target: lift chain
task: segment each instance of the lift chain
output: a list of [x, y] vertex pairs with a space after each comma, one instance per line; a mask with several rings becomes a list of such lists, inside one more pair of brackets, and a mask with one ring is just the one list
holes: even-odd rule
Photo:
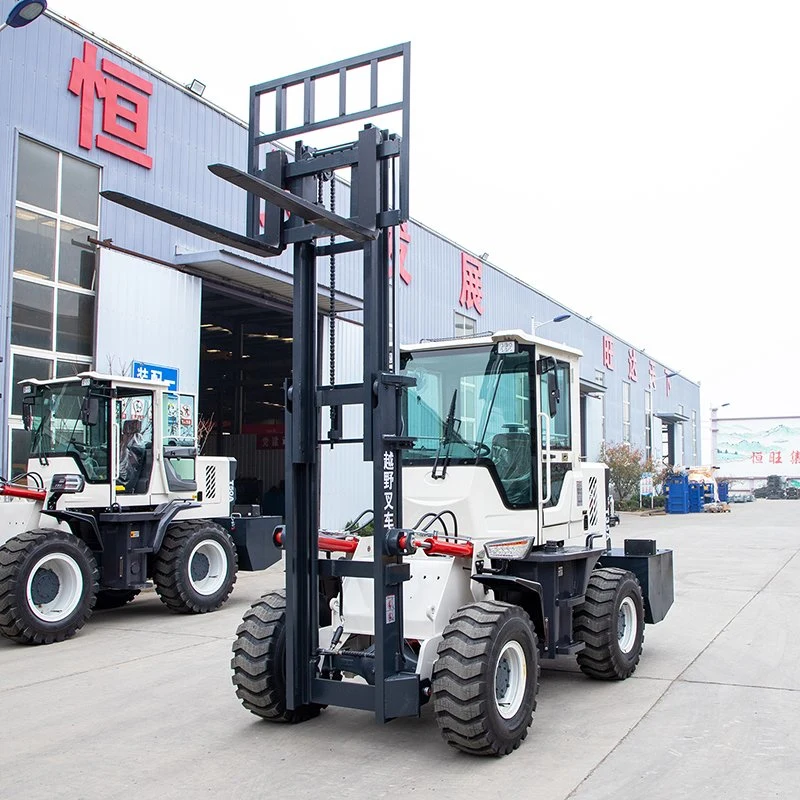
[[[332, 249], [330, 254], [329, 295], [329, 378], [331, 386], [335, 385], [336, 333], [335, 325], [336, 319], [335, 299], [336, 283], [336, 256]], [[334, 173], [323, 172], [318, 176], [317, 191], [317, 205], [324, 205], [323, 192], [323, 184], [324, 180], [330, 180], [330, 211], [335, 213], [336, 207], [336, 190]], [[329, 410], [330, 418], [330, 430], [329, 435], [331, 447], [334, 447], [334, 433], [337, 429], [337, 410], [335, 406], [330, 406]], [[331, 245], [335, 244], [336, 239], [335, 235], [331, 235], [329, 240]]]

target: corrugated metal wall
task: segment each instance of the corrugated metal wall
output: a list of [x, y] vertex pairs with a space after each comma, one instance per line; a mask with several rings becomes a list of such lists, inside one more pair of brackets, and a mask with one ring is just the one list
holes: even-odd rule
[[[0, 36], [0, 273], [0, 303], [5, 319], [0, 331], [0, 352], [8, 353], [9, 314], [15, 150], [18, 133], [101, 166], [103, 188], [118, 190], [237, 231], [244, 232], [245, 193], [213, 176], [207, 169], [208, 163], [221, 162], [244, 168], [247, 162], [247, 134], [245, 126], [98, 40], [97, 65], [103, 57], [153, 82], [147, 150], [154, 160], [152, 171], [95, 148], [88, 152], [78, 147], [80, 101], [67, 88], [73, 58], [81, 59], [87, 34], [47, 15], [32, 25]], [[563, 306], [488, 264], [483, 267], [483, 315], [459, 305], [461, 266], [459, 246], [419, 224], [411, 223], [411, 242], [405, 267], [411, 273], [411, 284], [398, 283], [399, 338], [406, 342], [454, 335], [454, 311], [475, 319], [477, 331], [511, 328], [530, 330], [531, 316], [541, 322], [566, 311]], [[597, 368], [605, 373], [606, 440], [619, 441], [622, 437], [622, 384], [627, 378], [627, 343], [615, 338], [615, 370], [602, 368], [602, 342], [605, 331], [575, 314], [568, 322], [546, 327], [541, 333], [579, 348], [584, 352], [582, 375], [594, 381]], [[101, 204], [100, 238], [111, 238], [116, 245], [169, 262], [177, 252], [198, 252], [216, 249], [213, 243], [105, 202]], [[654, 412], [675, 411], [682, 404], [687, 416], [699, 408], [699, 386], [679, 377], [673, 378], [671, 395], [665, 396], [664, 364], [656, 362], [658, 381], [654, 394]], [[642, 445], [644, 435], [644, 391], [647, 387], [649, 356], [637, 352], [638, 381], [632, 383], [631, 430], [634, 444]], [[339, 289], [360, 297], [362, 283], [357, 258], [350, 253], [337, 259]], [[340, 184], [337, 188], [337, 210], [349, 208], [349, 188]], [[270, 266], [291, 273], [291, 253], [269, 261]], [[599, 442], [600, 415], [596, 410], [588, 425], [591, 440]], [[684, 453], [692, 454], [691, 422], [683, 426]], [[96, 102], [94, 132], [100, 132], [101, 103]], [[7, 397], [6, 359], [0, 366]], [[253, 82], [274, 77], [270, 75], [252, 75]], [[328, 270], [320, 263], [320, 275], [324, 284]]]
[[96, 319], [96, 367], [98, 371], [125, 374], [132, 360], [179, 369], [179, 387], [181, 391], [197, 395], [198, 390], [201, 294], [201, 280], [168, 267], [125, 254], [103, 249], [99, 255]]

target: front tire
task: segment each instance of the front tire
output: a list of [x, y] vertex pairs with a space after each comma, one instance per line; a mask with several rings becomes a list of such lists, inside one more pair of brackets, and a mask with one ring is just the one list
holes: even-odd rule
[[463, 606], [455, 612], [444, 631], [433, 670], [433, 699], [435, 715], [444, 739], [454, 748], [476, 755], [506, 755], [517, 749], [527, 735], [536, 705], [539, 673], [537, 638], [529, 616], [521, 607], [505, 603], [484, 601]]
[[257, 716], [273, 722], [298, 723], [318, 716], [322, 707], [317, 704], [307, 704], [294, 710], [286, 708], [286, 601], [285, 590], [267, 593], [247, 611], [237, 631], [237, 638], [233, 646], [232, 679], [237, 695], [246, 709]]
[[238, 564], [236, 550], [229, 534], [220, 525], [202, 520], [175, 523], [170, 525], [155, 559], [153, 578], [156, 590], [163, 603], [171, 610], [177, 613], [204, 613], [218, 609], [228, 598], [236, 581]]
[[84, 543], [71, 534], [57, 529], [37, 529], [12, 538], [0, 548], [0, 633], [17, 642], [29, 644], [48, 644], [65, 640], [81, 629], [91, 615], [95, 602], [98, 583], [98, 569], [92, 553]]
[[587, 676], [602, 680], [623, 680], [633, 674], [640, 659], [644, 637], [644, 604], [640, 584], [633, 573], [617, 568], [598, 568], [591, 573], [584, 603], [574, 614], [575, 640], [585, 642], [585, 649], [578, 654], [577, 659], [580, 668]]

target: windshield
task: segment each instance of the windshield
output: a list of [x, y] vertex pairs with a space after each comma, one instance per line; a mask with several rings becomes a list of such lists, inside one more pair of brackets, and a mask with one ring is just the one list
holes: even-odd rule
[[408, 390], [404, 412], [406, 432], [415, 439], [414, 447], [403, 452], [405, 464], [433, 463], [444, 467], [481, 463], [488, 467], [499, 485], [506, 504], [511, 506], [530, 505], [533, 501], [533, 456], [531, 432], [530, 368], [531, 358], [529, 351], [500, 355], [490, 346], [410, 353], [403, 355], [403, 373], [416, 378], [416, 385]]
[[96, 424], [84, 425], [81, 413], [84, 401], [88, 396], [87, 389], [77, 382], [37, 387], [33, 405], [31, 449], [31, 457], [36, 458], [65, 455], [71, 455], [79, 465], [88, 482], [103, 482], [108, 480], [108, 403], [98, 397], [98, 411]]

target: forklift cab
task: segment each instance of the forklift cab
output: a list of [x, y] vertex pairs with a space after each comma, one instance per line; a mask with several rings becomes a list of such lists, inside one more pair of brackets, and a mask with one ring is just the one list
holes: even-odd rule
[[557, 503], [558, 485], [564, 470], [553, 468], [555, 464], [572, 464], [574, 453], [579, 451], [577, 419], [572, 405], [578, 351], [515, 331], [467, 341], [457, 340], [405, 347], [401, 356], [402, 370], [417, 381], [408, 391], [404, 412], [408, 434], [416, 441], [403, 457], [406, 465], [431, 464], [433, 478], [442, 478], [450, 468], [478, 464], [489, 470], [506, 506], [512, 509]]

